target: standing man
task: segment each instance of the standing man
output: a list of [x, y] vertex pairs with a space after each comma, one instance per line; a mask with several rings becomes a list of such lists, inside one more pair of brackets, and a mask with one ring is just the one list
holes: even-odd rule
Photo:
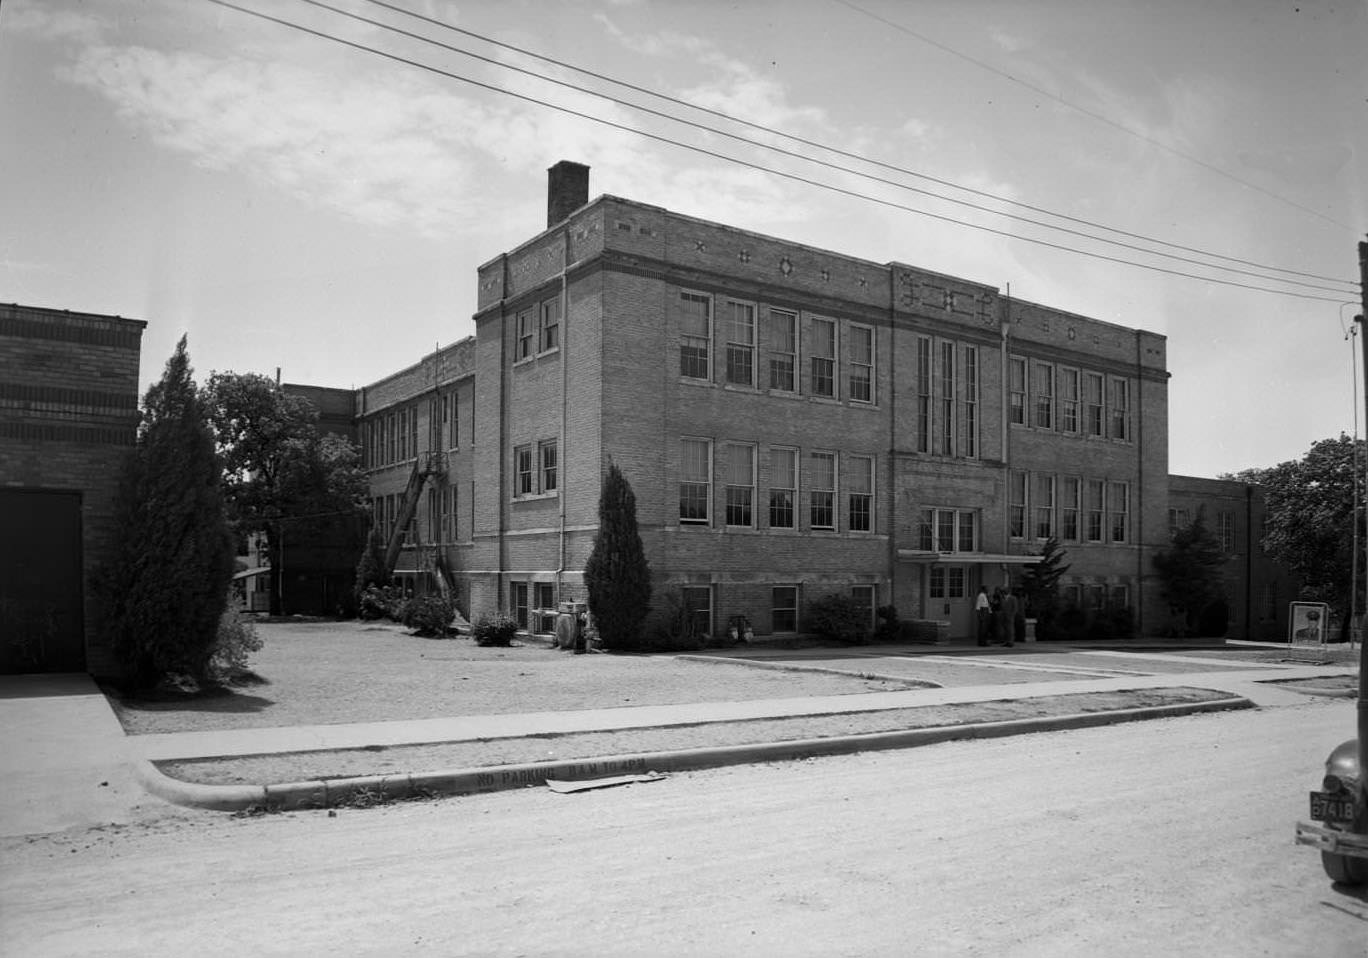
[[976, 598], [975, 605], [977, 624], [977, 645], [982, 646], [988, 645], [990, 633], [992, 610], [986, 587], [981, 585]]
[[1005, 591], [1002, 601], [1002, 617], [1004, 625], [1002, 632], [1006, 644], [1009, 648], [1014, 645], [1015, 624], [1019, 606], [1019, 600], [1010, 588]]

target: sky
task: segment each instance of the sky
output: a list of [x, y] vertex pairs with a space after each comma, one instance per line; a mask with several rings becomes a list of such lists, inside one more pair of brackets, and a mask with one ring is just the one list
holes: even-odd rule
[[1366, 0], [1136, 0], [755, 0], [488, 0], [230, 0], [233, 4], [334, 37], [320, 36], [205, 0], [3, 0], [0, 20], [0, 301], [144, 319], [142, 388], [156, 380], [183, 333], [199, 380], [218, 370], [275, 374], [290, 382], [353, 388], [373, 382], [474, 331], [477, 267], [545, 228], [546, 169], [565, 158], [591, 166], [590, 195], [610, 194], [874, 262], [902, 262], [1010, 290], [1016, 297], [1168, 337], [1170, 473], [1207, 477], [1299, 458], [1316, 440], [1368, 430], [1361, 407], [1357, 243], [1368, 235], [1368, 10]]

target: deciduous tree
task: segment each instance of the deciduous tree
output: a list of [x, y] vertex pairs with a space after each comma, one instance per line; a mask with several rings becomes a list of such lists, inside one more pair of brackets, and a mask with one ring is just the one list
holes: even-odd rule
[[1228, 557], [1217, 538], [1205, 525], [1205, 509], [1199, 509], [1191, 524], [1174, 531], [1169, 548], [1155, 555], [1153, 563], [1161, 578], [1164, 597], [1172, 608], [1184, 616], [1186, 631], [1190, 634], [1198, 633], [1203, 612], [1225, 598], [1225, 568]]

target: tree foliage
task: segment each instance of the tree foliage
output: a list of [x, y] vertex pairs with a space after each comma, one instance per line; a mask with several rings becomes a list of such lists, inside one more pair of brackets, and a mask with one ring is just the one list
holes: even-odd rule
[[635, 497], [629, 483], [615, 464], [610, 464], [602, 486], [599, 507], [599, 528], [584, 573], [589, 608], [602, 643], [606, 648], [629, 649], [640, 647], [644, 640], [642, 626], [650, 610], [651, 582], [649, 566], [638, 530]]
[[[295, 542], [314, 542], [330, 536], [356, 540], [344, 542], [354, 556], [361, 545], [358, 529], [367, 487], [357, 446], [342, 436], [319, 433], [317, 409], [306, 398], [288, 393], [271, 378], [255, 373], [214, 372], [202, 392], [223, 464], [223, 480], [229, 516], [238, 534], [264, 533], [272, 568], [282, 568], [284, 536]], [[281, 595], [272, 589], [271, 614], [281, 614]]]
[[1206, 526], [1204, 509], [1199, 509], [1191, 524], [1174, 531], [1169, 548], [1155, 555], [1153, 563], [1161, 578], [1163, 595], [1173, 609], [1184, 616], [1186, 630], [1189, 634], [1198, 633], [1203, 613], [1213, 605], [1225, 600], [1225, 568], [1228, 558], [1218, 539]]
[[1043, 544], [1040, 561], [1026, 567], [1022, 578], [1021, 587], [1026, 606], [1026, 615], [1037, 619], [1036, 638], [1045, 639], [1054, 638], [1051, 631], [1059, 611], [1059, 580], [1069, 569], [1070, 565], [1061, 565], [1068, 553], [1061, 547], [1057, 538], [1051, 537]]
[[366, 547], [361, 556], [356, 569], [355, 588], [358, 598], [365, 593], [368, 588], [388, 585], [391, 577], [386, 573], [384, 552], [385, 546], [381, 539], [379, 530], [377, 526], [372, 528], [367, 538]]
[[97, 577], [95, 586], [103, 604], [113, 652], [136, 687], [149, 687], [168, 673], [183, 673], [198, 681], [207, 678], [234, 570], [234, 550], [220, 485], [221, 469], [203, 407], [195, 389], [184, 336], [168, 361], [162, 378], [146, 392], [136, 444], [122, 470], [115, 504], [116, 542], [110, 563]]
[[1364, 443], [1342, 434], [1337, 438], [1317, 441], [1301, 459], [1287, 461], [1268, 468], [1250, 469], [1227, 477], [1263, 486], [1267, 511], [1263, 547], [1274, 560], [1284, 565], [1301, 583], [1299, 599], [1326, 602], [1341, 615], [1349, 610], [1353, 560], [1354, 526], [1357, 521], [1361, 543], [1364, 529], [1362, 513], [1356, 508], [1357, 464], [1364, 453]]

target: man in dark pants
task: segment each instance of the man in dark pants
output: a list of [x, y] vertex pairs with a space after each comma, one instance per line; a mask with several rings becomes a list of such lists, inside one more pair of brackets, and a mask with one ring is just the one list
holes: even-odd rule
[[1013, 646], [1016, 630], [1016, 621], [1019, 611], [1019, 601], [1016, 595], [1008, 588], [1003, 596], [1001, 614], [1003, 625], [1000, 636], [1005, 640], [1005, 644], [1009, 647]]

